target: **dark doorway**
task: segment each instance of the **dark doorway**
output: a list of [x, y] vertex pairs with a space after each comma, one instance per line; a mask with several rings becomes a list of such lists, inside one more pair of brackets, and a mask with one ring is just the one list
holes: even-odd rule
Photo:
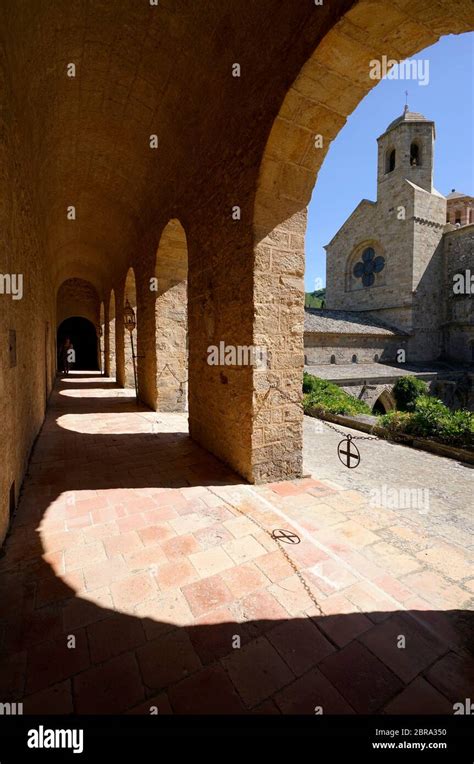
[[386, 413], [386, 409], [379, 397], [372, 408], [372, 411], [374, 415], [382, 415]]
[[[71, 317], [62, 322], [59, 327], [57, 333], [57, 339], [58, 355], [65, 339], [69, 337], [75, 352], [75, 363], [71, 364], [71, 370], [98, 370], [98, 353], [97, 334], [95, 326], [87, 319], [80, 317]], [[60, 368], [59, 357], [58, 358], [58, 368]]]

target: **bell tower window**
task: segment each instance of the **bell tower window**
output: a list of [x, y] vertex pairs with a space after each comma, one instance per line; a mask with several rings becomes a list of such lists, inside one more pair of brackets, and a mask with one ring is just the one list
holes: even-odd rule
[[396, 161], [396, 151], [397, 150], [393, 149], [391, 151], [387, 152], [386, 161], [386, 173], [390, 173], [391, 172], [395, 169]]
[[421, 166], [421, 153], [419, 145], [416, 143], [412, 143], [410, 149], [410, 164], [412, 167]]

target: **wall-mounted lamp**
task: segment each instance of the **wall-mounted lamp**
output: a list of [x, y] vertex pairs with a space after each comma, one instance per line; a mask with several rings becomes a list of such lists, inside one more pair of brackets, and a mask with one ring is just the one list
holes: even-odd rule
[[136, 327], [136, 320], [135, 313], [127, 298], [126, 301], [123, 314], [124, 323], [124, 327], [130, 332], [134, 332], [133, 331]]

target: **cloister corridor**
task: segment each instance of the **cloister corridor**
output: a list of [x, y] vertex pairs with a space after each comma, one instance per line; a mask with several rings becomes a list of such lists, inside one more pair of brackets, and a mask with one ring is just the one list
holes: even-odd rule
[[[373, 59], [405, 60], [448, 36], [473, 30], [472, 0], [158, 0], [0, 0], [0, 705], [22, 701], [25, 715], [40, 714], [320, 714], [453, 713], [453, 703], [472, 698], [468, 608], [474, 585], [467, 555], [472, 546], [464, 497], [472, 498], [472, 470], [465, 469], [459, 490], [443, 458], [439, 473], [425, 454], [418, 457], [434, 485], [431, 515], [372, 505], [368, 489], [373, 476], [400, 487], [418, 471], [398, 449], [375, 441], [365, 446], [360, 471], [335, 472], [337, 433], [315, 434], [302, 409], [307, 209], [327, 152], [358, 105], [378, 82], [370, 74]], [[264, 349], [266, 364], [209, 362], [209, 349], [222, 346]]]
[[[59, 380], [31, 460], [18, 510], [0, 562], [1, 641], [0, 696], [23, 701], [25, 713], [154, 713], [272, 713], [343, 713], [418, 713], [450, 713], [457, 698], [468, 697], [470, 678], [468, 603], [472, 579], [460, 536], [449, 541], [443, 524], [421, 533], [406, 510], [373, 509], [363, 493], [312, 477], [252, 487], [188, 438], [185, 413], [157, 413], [137, 404], [132, 391], [118, 388], [114, 381], [96, 373], [73, 372]], [[297, 534], [300, 544], [277, 543], [270, 535], [277, 528]], [[404, 634], [411, 649], [397, 649], [397, 636]]]

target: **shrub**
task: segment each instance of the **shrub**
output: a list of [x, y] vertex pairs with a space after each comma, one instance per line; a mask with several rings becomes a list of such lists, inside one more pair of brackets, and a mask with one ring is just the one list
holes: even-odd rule
[[408, 412], [404, 412], [393, 410], [379, 417], [379, 424], [385, 428], [390, 435], [396, 439], [397, 434], [406, 432], [408, 424], [412, 415]]
[[354, 415], [364, 413], [370, 414], [371, 410], [367, 404], [351, 396], [333, 383], [321, 379], [305, 373], [303, 380], [303, 406], [305, 413], [312, 408], [314, 408], [322, 412], [327, 412], [335, 414], [343, 414]]
[[423, 394], [417, 399], [414, 412], [404, 412], [396, 411], [390, 412], [380, 417], [380, 424], [385, 427], [392, 436], [396, 437], [397, 433], [404, 433], [419, 437], [424, 437], [450, 445], [466, 448], [474, 448], [474, 414], [465, 410], [452, 411], [439, 400]]
[[405, 376], [398, 379], [394, 386], [393, 391], [397, 404], [397, 408], [402, 411], [413, 411], [419, 397], [427, 394], [427, 386], [423, 381], [413, 376]]
[[466, 410], [452, 411], [437, 399], [422, 395], [417, 402], [409, 426], [410, 431], [417, 435], [436, 439], [449, 444], [462, 446], [470, 448], [474, 446], [474, 414]]
[[317, 382], [317, 378], [304, 371], [303, 376], [303, 393], [308, 393], [314, 390]]

